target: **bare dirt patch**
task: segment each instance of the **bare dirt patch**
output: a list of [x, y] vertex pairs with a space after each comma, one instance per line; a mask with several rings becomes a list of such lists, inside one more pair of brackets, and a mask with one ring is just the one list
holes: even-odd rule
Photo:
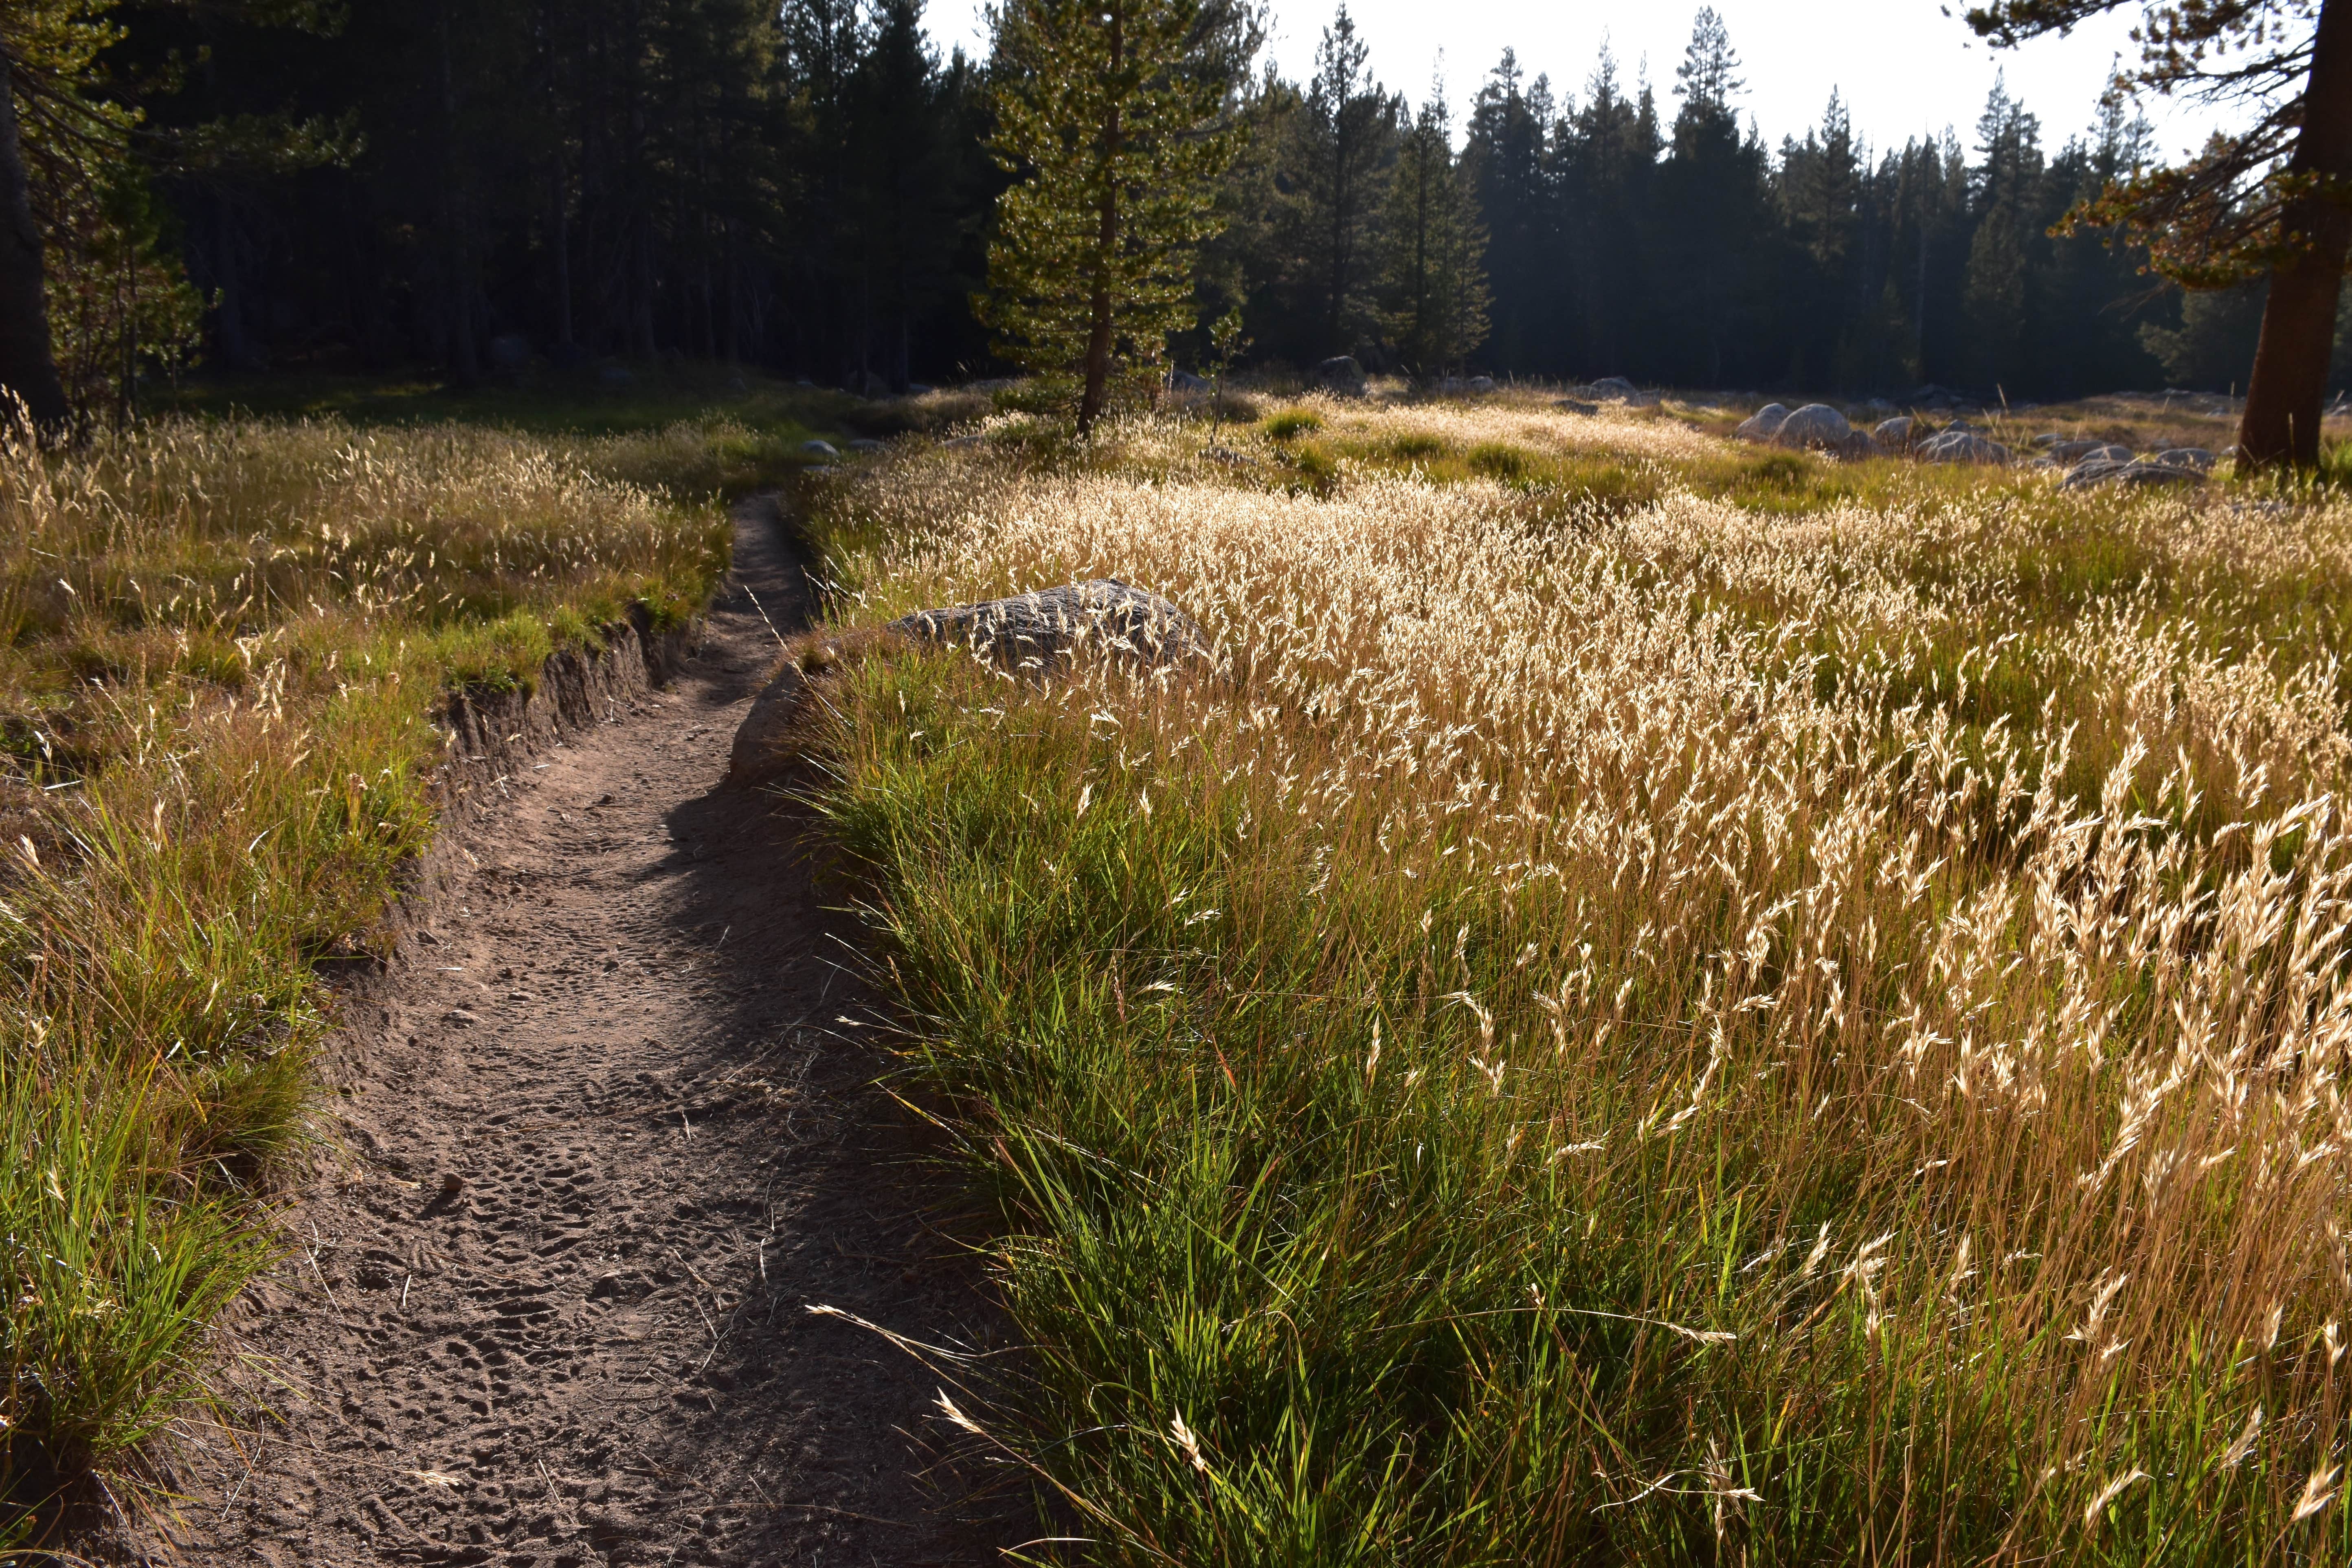
[[805, 1308], [827, 1303], [930, 1343], [982, 1343], [994, 1327], [962, 1253], [930, 1230], [919, 1151], [876, 1079], [885, 1062], [858, 1037], [864, 1002], [843, 965], [857, 931], [820, 892], [799, 826], [769, 795], [719, 789], [732, 736], [776, 650], [745, 584], [785, 632], [809, 613], [805, 582], [769, 501], [738, 508], [738, 576], [678, 680], [546, 750], [453, 816], [456, 850], [433, 897], [412, 907], [401, 958], [352, 1004], [340, 1150], [287, 1216], [299, 1247], [233, 1318], [235, 1428], [186, 1431], [170, 1461], [182, 1502], [120, 1554], [194, 1563], [928, 1563], [985, 1562], [1006, 1535], [929, 1447], [934, 1378], [869, 1332]]

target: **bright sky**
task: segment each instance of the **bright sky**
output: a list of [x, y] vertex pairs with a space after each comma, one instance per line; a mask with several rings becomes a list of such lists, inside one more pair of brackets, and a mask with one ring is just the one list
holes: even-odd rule
[[[1817, 122], [1833, 87], [1845, 98], [1856, 130], [1879, 148], [1953, 127], [1968, 143], [1997, 70], [2004, 71], [2010, 90], [2042, 120], [2045, 144], [2054, 147], [2091, 123], [2115, 55], [2132, 51], [2126, 35], [2139, 9], [2129, 5], [2061, 37], [1996, 53], [1976, 38], [1959, 16], [1965, 0], [1953, 0], [1949, 17], [1937, 0], [1712, 0], [1728, 27], [1748, 88], [1741, 103], [1772, 144]], [[1605, 38], [1630, 89], [1644, 62], [1665, 114], [1672, 114], [1671, 87], [1700, 0], [1638, 4], [1630, 12], [1598, 4], [1528, 4], [1522, 0], [1353, 0], [1350, 9], [1383, 83], [1419, 102], [1440, 68], [1459, 124], [1468, 102], [1506, 47], [1515, 47], [1526, 75], [1549, 74], [1555, 88], [1580, 93]], [[1275, 0], [1271, 56], [1287, 77], [1303, 79], [1332, 6], [1325, 0]], [[985, 54], [982, 0], [931, 0], [927, 19], [940, 43]], [[2202, 138], [2199, 121], [2150, 106], [2166, 153]]]

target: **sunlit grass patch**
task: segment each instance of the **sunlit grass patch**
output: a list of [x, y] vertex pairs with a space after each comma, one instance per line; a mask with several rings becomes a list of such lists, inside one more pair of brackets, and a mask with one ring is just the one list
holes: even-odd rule
[[[979, 468], [950, 451], [910, 457], [814, 498], [853, 619], [1105, 574], [1169, 594], [1218, 649], [1213, 675], [1138, 683], [1108, 666], [1026, 683], [953, 656], [866, 662], [834, 688], [824, 806], [864, 866], [913, 1057], [998, 1215], [992, 1256], [1030, 1360], [974, 1416], [1077, 1502], [1107, 1562], [1803, 1563], [1889, 1560], [2242, 1563], [2340, 1555], [2352, 1528], [2331, 1487], [2347, 1434], [2335, 1361], [2352, 1301], [2337, 1244], [2352, 1180], [2333, 1090], [2352, 1031], [2352, 986], [2336, 935], [2352, 880], [2343, 595], [2352, 584], [2352, 506], [2336, 495], [2061, 493], [2046, 477], [1767, 451], [1633, 416], [1562, 416], [1557, 440], [1530, 409], [1361, 408], [1333, 402], [1313, 443], [1339, 459], [1319, 491], [1280, 468], [1183, 464], [1184, 427], [1137, 428], [1085, 466]], [[1486, 445], [1520, 455], [1501, 479], [1470, 466]]]

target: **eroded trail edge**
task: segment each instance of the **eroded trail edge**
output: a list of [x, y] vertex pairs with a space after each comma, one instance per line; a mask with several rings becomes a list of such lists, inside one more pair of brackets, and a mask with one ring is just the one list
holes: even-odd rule
[[990, 1325], [966, 1262], [925, 1227], [919, 1170], [902, 1119], [873, 1085], [881, 1060], [856, 1037], [862, 1001], [842, 964], [858, 933], [814, 889], [800, 828], [763, 795], [719, 789], [732, 735], [776, 652], [767, 616], [788, 631], [811, 611], [806, 584], [771, 499], [738, 506], [736, 576], [676, 680], [547, 749], [451, 813], [456, 856], [433, 895], [407, 909], [412, 935], [392, 973], [352, 1006], [348, 1027], [365, 1069], [348, 1074], [337, 1159], [289, 1214], [297, 1249], [231, 1317], [236, 1430], [185, 1432], [173, 1461], [182, 1503], [136, 1550], [160, 1559], [208, 1563], [950, 1563], [990, 1560], [992, 1537], [926, 1440], [935, 1379], [864, 1330], [804, 1310], [824, 1302], [931, 1342], [978, 1343]]

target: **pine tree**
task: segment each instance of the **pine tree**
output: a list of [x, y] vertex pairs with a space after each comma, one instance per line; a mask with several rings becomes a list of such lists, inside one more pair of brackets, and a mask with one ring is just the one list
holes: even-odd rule
[[1767, 276], [1757, 261], [1773, 238], [1765, 150], [1752, 135], [1743, 140], [1731, 100], [1744, 89], [1727, 28], [1711, 7], [1698, 11], [1685, 60], [1676, 69], [1677, 93], [1684, 99], [1674, 123], [1671, 152], [1661, 172], [1658, 209], [1659, 263], [1675, 307], [1667, 319], [1677, 325], [1674, 372], [1679, 379], [1714, 386], [1753, 368]]
[[1232, 162], [1238, 131], [1226, 105], [1232, 79], [1220, 29], [1231, 21], [1197, 0], [1006, 0], [992, 15], [998, 36], [995, 155], [1019, 180], [999, 198], [986, 311], [1007, 355], [1057, 388], [1077, 387], [1076, 430], [1084, 437], [1108, 410], [1122, 379], [1138, 392], [1152, 386], [1170, 336], [1191, 325], [1194, 252], [1215, 233], [1214, 186]]
[[1465, 173], [1454, 159], [1443, 89], [1434, 89], [1402, 142], [1398, 163], [1391, 178], [1384, 228], [1386, 324], [1398, 358], [1408, 371], [1423, 375], [1461, 365], [1487, 332], [1488, 293], [1481, 260], [1486, 238]]
[[1316, 347], [1323, 354], [1352, 353], [1377, 328], [1375, 251], [1383, 184], [1394, 161], [1402, 106], [1369, 71], [1369, 48], [1343, 4], [1321, 36], [1297, 127], [1296, 184], [1302, 195], [1308, 300], [1320, 316]]
[[1549, 140], [1555, 110], [1548, 79], [1540, 76], [1526, 85], [1515, 52], [1507, 49], [1477, 97], [1466, 129], [1465, 156], [1490, 235], [1486, 261], [1495, 284], [1493, 356], [1504, 369], [1530, 370], [1545, 357], [1555, 320], [1563, 312], [1558, 273], [1558, 237]]

